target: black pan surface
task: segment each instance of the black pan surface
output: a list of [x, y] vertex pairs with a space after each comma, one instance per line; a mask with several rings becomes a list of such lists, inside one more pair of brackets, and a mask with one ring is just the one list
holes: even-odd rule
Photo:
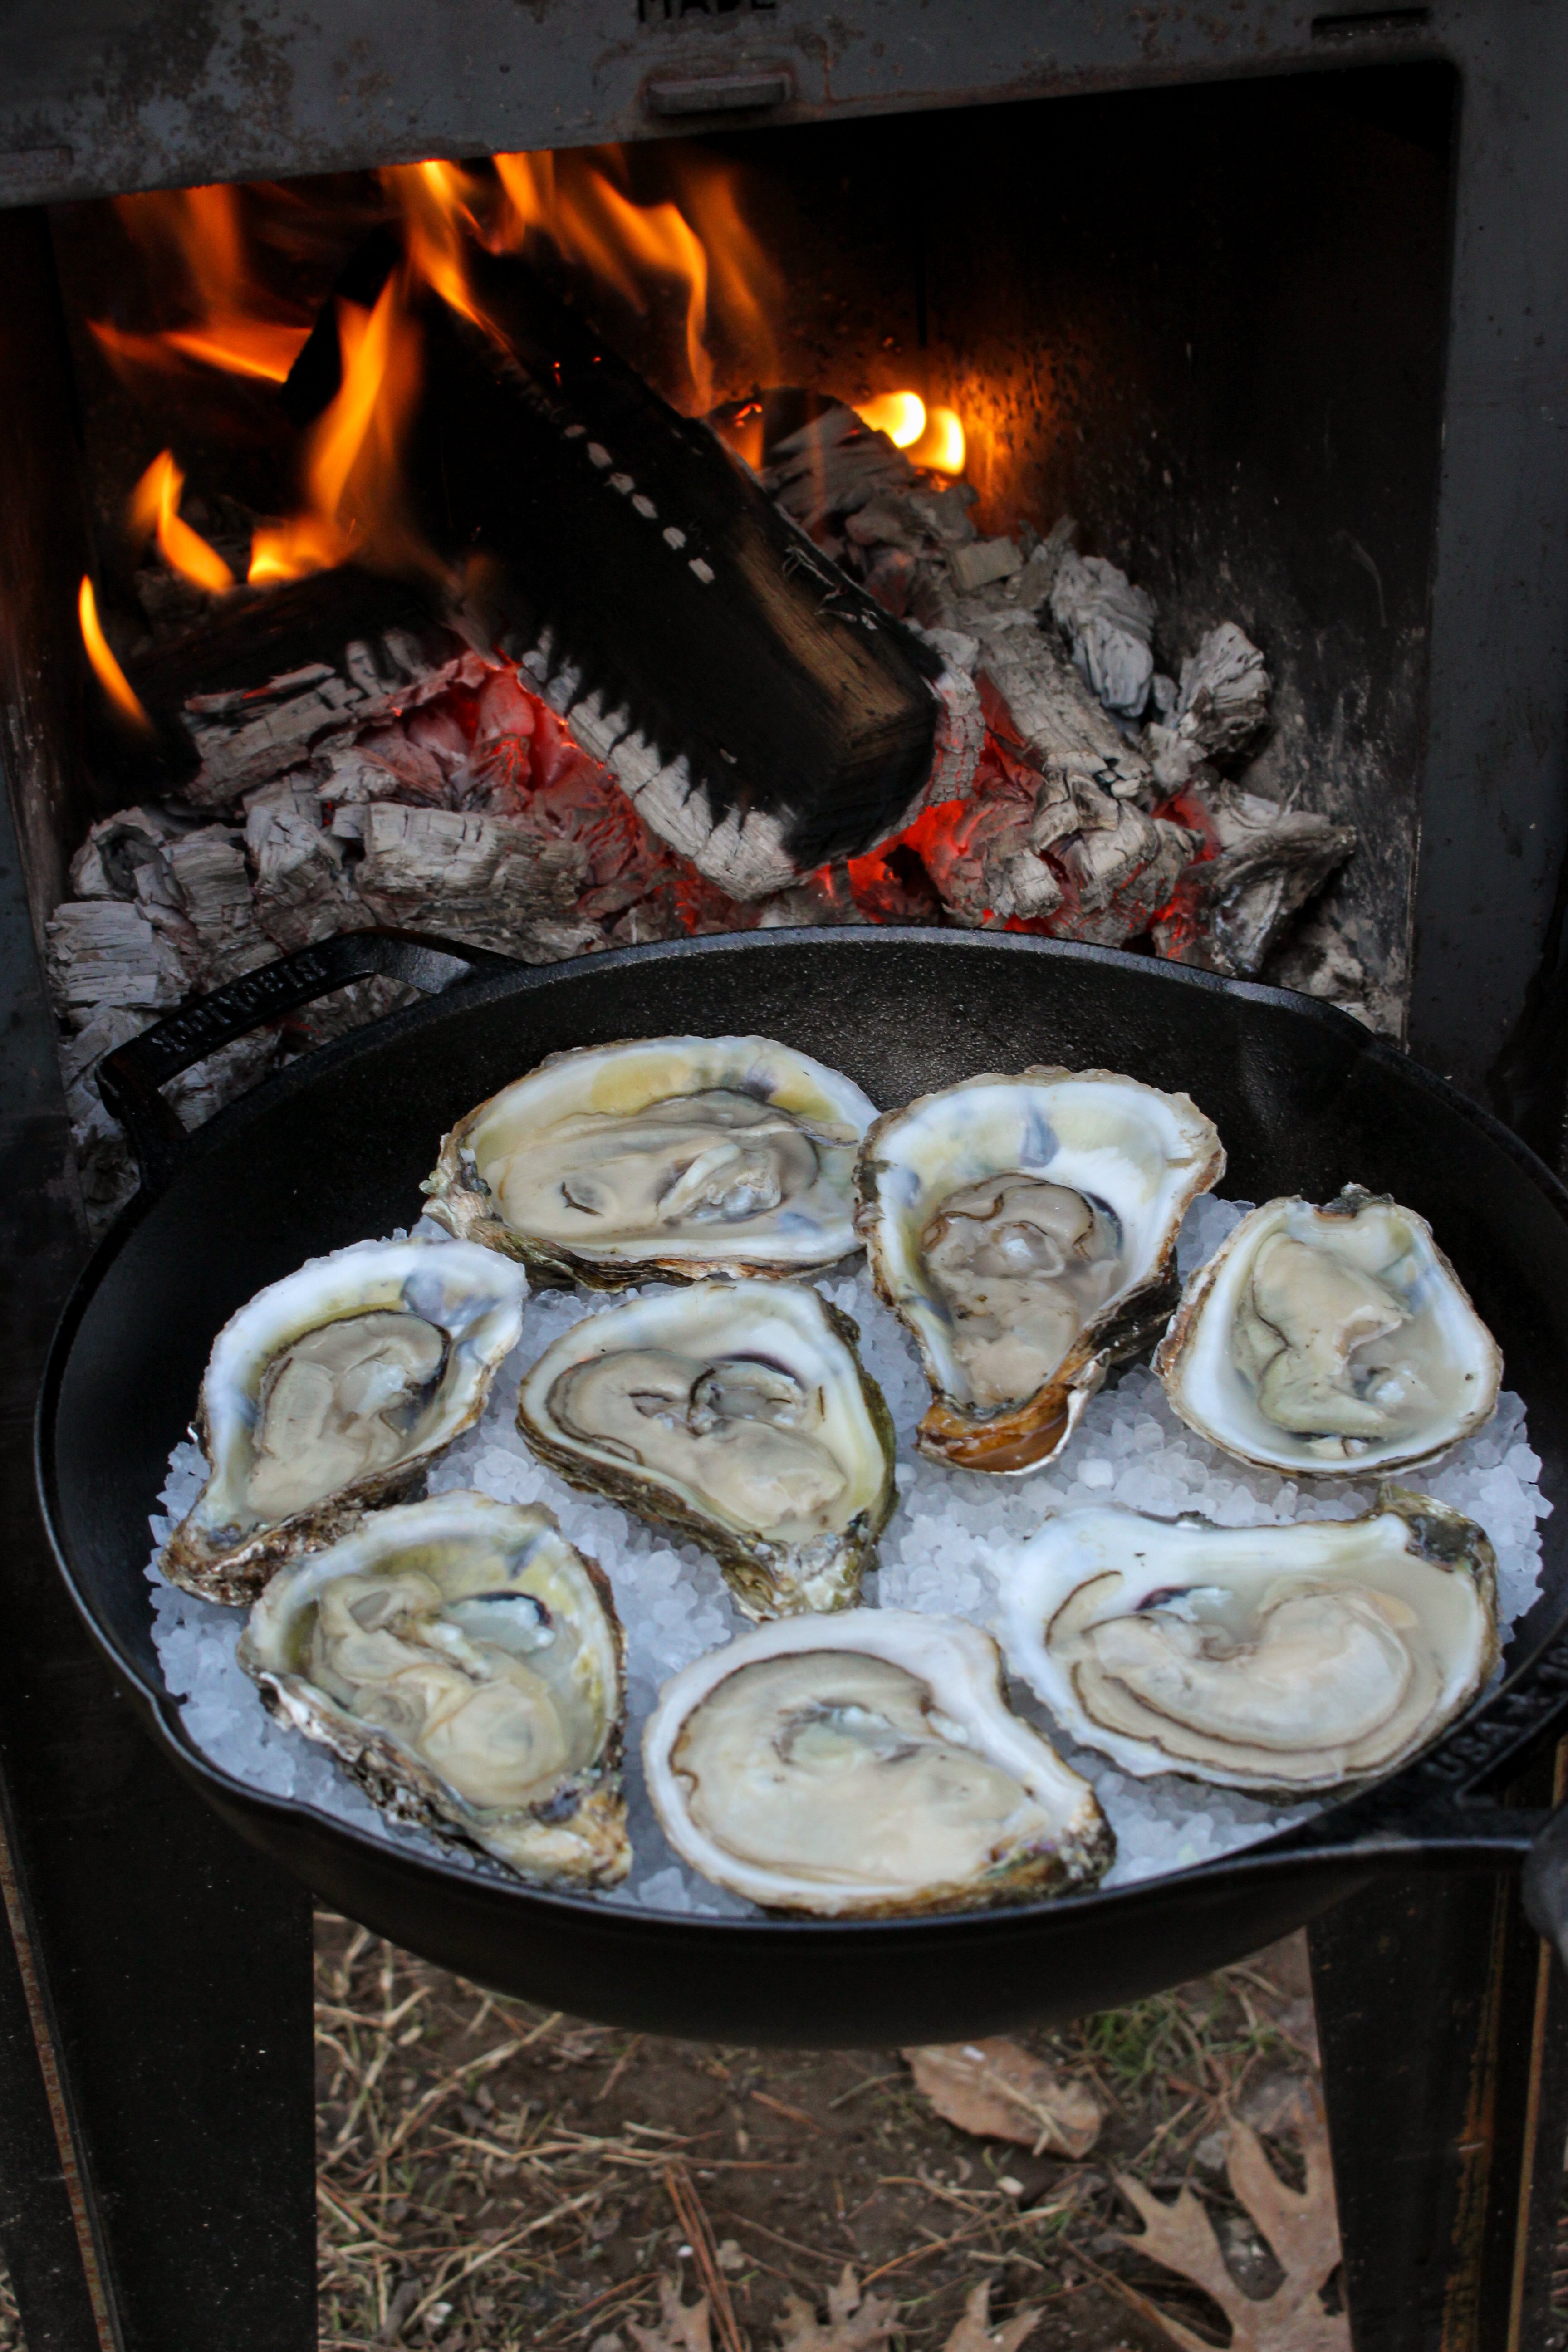
[[836, 1923], [676, 1918], [522, 1889], [405, 1853], [296, 1804], [254, 1793], [199, 1755], [164, 1691], [150, 1634], [147, 1526], [171, 1447], [185, 1431], [213, 1334], [241, 1302], [310, 1255], [414, 1223], [440, 1137], [460, 1114], [552, 1051], [638, 1034], [756, 1031], [785, 1040], [849, 1074], [883, 1108], [968, 1075], [1040, 1063], [1114, 1069], [1192, 1096], [1217, 1124], [1230, 1158], [1223, 1192], [1257, 1200], [1292, 1191], [1321, 1201], [1350, 1181], [1390, 1192], [1428, 1218], [1500, 1343], [1553, 1499], [1568, 1491], [1568, 1196], [1507, 1130], [1350, 1020], [1310, 1001], [1119, 953], [994, 934], [858, 929], [763, 934], [652, 947], [481, 980], [340, 1041], [260, 1088], [197, 1133], [163, 1195], [140, 1199], [96, 1255], [65, 1315], [41, 1404], [39, 1465], [45, 1508], [72, 1594], [159, 1741], [230, 1823], [343, 1911], [442, 1965], [504, 1990], [634, 2028], [752, 2042], [877, 2043], [957, 2039], [1129, 2000], [1254, 1949], [1350, 1892], [1390, 1859], [1463, 1857], [1462, 1830], [1434, 1831], [1432, 1803], [1560, 1700], [1532, 1690], [1533, 1661], [1568, 1615], [1568, 1522], [1547, 1521], [1545, 1591], [1511, 1644], [1510, 1687], [1432, 1759], [1298, 1832], [1195, 1873], [1026, 1909], [930, 1921]]

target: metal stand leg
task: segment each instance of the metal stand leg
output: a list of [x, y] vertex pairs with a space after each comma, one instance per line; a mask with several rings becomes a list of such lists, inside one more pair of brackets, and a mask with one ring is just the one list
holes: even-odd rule
[[9, 1858], [0, 1966], [0, 2229], [33, 2352], [314, 2352], [315, 2250], [310, 1898], [236, 1840], [179, 1781], [143, 1737], [73, 1611], [48, 1552], [31, 1492], [32, 1402], [48, 1332], [82, 1247], [65, 1181], [66, 1133], [59, 1084], [4, 802], [0, 794], [0, 1824]]
[[[1553, 2232], [1568, 2121], [1568, 1981], [1521, 1914], [1516, 1878], [1480, 1874], [1411, 1876], [1351, 1898], [1308, 1931], [1355, 2352], [1533, 2352], [1544, 2338]], [[1547, 1761], [1540, 1785], [1518, 1792], [1521, 1801], [1546, 1803], [1563, 1775]]]

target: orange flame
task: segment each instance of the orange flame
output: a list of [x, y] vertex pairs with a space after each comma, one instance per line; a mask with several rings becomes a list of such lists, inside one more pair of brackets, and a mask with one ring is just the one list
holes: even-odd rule
[[966, 438], [963, 422], [951, 407], [938, 406], [928, 410], [924, 431], [910, 447], [908, 454], [914, 464], [954, 477], [963, 473], [966, 458]]
[[394, 274], [371, 311], [340, 299], [337, 313], [342, 373], [339, 391], [311, 429], [306, 458], [307, 507], [278, 528], [255, 533], [248, 578], [253, 584], [281, 581], [354, 559], [390, 567], [428, 568], [434, 561], [404, 520], [399, 491], [401, 438], [417, 390], [420, 357], [417, 330], [401, 305], [398, 277]]
[[700, 408], [712, 404], [712, 369], [706, 343], [710, 277], [709, 253], [702, 240], [673, 201], [638, 206], [595, 166], [545, 152], [497, 155], [494, 167], [509, 199], [509, 214], [500, 234], [505, 247], [521, 246], [531, 230], [544, 234], [567, 261], [586, 268], [642, 312], [647, 309], [647, 278], [672, 279], [685, 293], [686, 358], [695, 397]]
[[483, 320], [469, 294], [463, 248], [470, 237], [483, 236], [478, 209], [483, 203], [483, 189], [458, 167], [437, 159], [413, 165], [388, 167], [378, 175], [404, 215], [406, 247], [411, 269], [460, 314], [481, 325]]
[[900, 448], [908, 447], [919, 441], [926, 427], [927, 413], [923, 400], [915, 392], [902, 391], [882, 394], [857, 404], [857, 414], [870, 429], [881, 432]]
[[151, 721], [109, 645], [99, 618], [90, 576], [83, 573], [79, 593], [79, 616], [83, 639], [91, 665], [108, 696], [120, 711], [142, 728], [151, 730]]
[[871, 429], [882, 432], [918, 466], [953, 476], [962, 474], [965, 466], [966, 442], [964, 428], [955, 411], [943, 405], [928, 408], [920, 395], [910, 390], [881, 394], [857, 404], [856, 412]]
[[142, 536], [153, 532], [169, 566], [208, 593], [222, 593], [234, 585], [234, 575], [219, 553], [181, 518], [178, 509], [185, 478], [170, 450], [164, 450], [149, 467], [132, 492], [130, 510], [133, 525]]
[[247, 263], [239, 189], [212, 185], [116, 199], [116, 210], [127, 231], [162, 274], [184, 281], [185, 304], [195, 315], [191, 323], [160, 333], [133, 333], [107, 321], [87, 322], [105, 352], [116, 362], [167, 368], [189, 361], [247, 377], [279, 383], [284, 381], [309, 332], [309, 324], [279, 316], [277, 300], [254, 283]]

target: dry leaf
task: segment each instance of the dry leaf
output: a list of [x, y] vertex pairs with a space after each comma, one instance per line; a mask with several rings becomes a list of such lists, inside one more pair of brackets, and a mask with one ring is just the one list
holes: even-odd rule
[[693, 2306], [682, 2306], [679, 2280], [667, 2274], [659, 2279], [660, 2319], [657, 2327], [646, 2328], [630, 2319], [626, 2323], [640, 2352], [710, 2352], [708, 2298], [702, 2295]]
[[1104, 2116], [1100, 2104], [1083, 2084], [1060, 2079], [1050, 2067], [1009, 2040], [994, 2039], [981, 2042], [907, 2048], [900, 2053], [912, 2070], [916, 2084], [940, 2116], [975, 2136], [1002, 2138], [1030, 2147], [1033, 2152], [1083, 2157], [1096, 2144]]
[[[1141, 2237], [1124, 2236], [1121, 2242], [1195, 2283], [1217, 2303], [1232, 2326], [1229, 2352], [1352, 2352], [1348, 2319], [1324, 2312], [1320, 2293], [1342, 2258], [1326, 2128], [1321, 2099], [1313, 2088], [1298, 2106], [1294, 2117], [1306, 2167], [1306, 2189], [1297, 2193], [1279, 2179], [1251, 2127], [1237, 2119], [1228, 2126], [1226, 2168], [1231, 2188], [1273, 2251], [1286, 2276], [1274, 2296], [1258, 2301], [1245, 2294], [1231, 2275], [1206, 2213], [1189, 2189], [1168, 2207], [1130, 2176], [1118, 2176], [1118, 2186], [1145, 2223]], [[1186, 2352], [1215, 2352], [1211, 2344], [1124, 2282], [1112, 2282], [1133, 2306]]]
[[829, 2319], [826, 2327], [821, 2325], [814, 2308], [792, 2292], [786, 2298], [779, 2326], [780, 2352], [871, 2352], [871, 2348], [886, 2344], [893, 2332], [897, 2301], [868, 2294], [862, 2298], [856, 2272], [847, 2265], [837, 2288], [827, 2290]]
[[963, 2318], [949, 2339], [943, 2352], [1016, 2352], [1036, 2327], [1041, 2315], [1037, 2308], [1023, 2309], [994, 2334], [989, 2329], [988, 2307], [991, 2281], [984, 2280], [971, 2292]]

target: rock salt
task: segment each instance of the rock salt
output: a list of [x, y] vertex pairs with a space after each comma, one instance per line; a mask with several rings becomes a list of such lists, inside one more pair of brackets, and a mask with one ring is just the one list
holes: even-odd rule
[[[864, 1277], [837, 1275], [816, 1286], [859, 1326], [862, 1360], [885, 1394], [898, 1435], [898, 1505], [880, 1542], [880, 1570], [866, 1580], [865, 1603], [961, 1615], [994, 1632], [1009, 1557], [1051, 1511], [1108, 1501], [1161, 1517], [1194, 1512], [1228, 1527], [1353, 1517], [1372, 1507], [1376, 1484], [1299, 1481], [1234, 1462], [1177, 1422], [1147, 1365], [1130, 1368], [1091, 1400], [1071, 1443], [1056, 1463], [1024, 1481], [948, 1470], [917, 1454], [913, 1438], [930, 1394], [911, 1340]], [[614, 1504], [579, 1493], [533, 1458], [515, 1430], [515, 1399], [522, 1373], [564, 1329], [625, 1297], [553, 1291], [530, 1297], [519, 1347], [498, 1376], [485, 1416], [432, 1467], [431, 1492], [471, 1486], [506, 1501], [547, 1505], [568, 1537], [606, 1571], [627, 1639], [626, 1795], [635, 1863], [626, 1885], [601, 1899], [667, 1912], [744, 1916], [752, 1907], [684, 1869], [661, 1836], [642, 1779], [639, 1734], [662, 1681], [745, 1628], [714, 1559], [649, 1528]], [[470, 1860], [426, 1833], [391, 1824], [335, 1767], [325, 1750], [275, 1724], [234, 1657], [243, 1617], [171, 1589], [153, 1567], [154, 1639], [166, 1680], [195, 1744], [237, 1779], [421, 1852]], [[1112, 1886], [1209, 1862], [1307, 1817], [1312, 1805], [1280, 1806], [1171, 1776], [1137, 1781], [1066, 1738], [1023, 1684], [1010, 1685], [1012, 1701], [1093, 1785], [1118, 1839], [1118, 1858], [1105, 1883]], [[1477, 1519], [1491, 1536], [1499, 1559], [1500, 1629], [1505, 1641], [1540, 1588], [1542, 1519], [1549, 1513], [1521, 1398], [1506, 1393], [1485, 1430], [1413, 1475], [1424, 1490]], [[1178, 1236], [1178, 1267], [1184, 1280], [1216, 1247], [1251, 1205], [1201, 1196]], [[205, 1467], [194, 1444], [176, 1447], [153, 1531], [158, 1545], [198, 1493]], [[500, 1866], [473, 1855], [470, 1866], [493, 1872]]]

